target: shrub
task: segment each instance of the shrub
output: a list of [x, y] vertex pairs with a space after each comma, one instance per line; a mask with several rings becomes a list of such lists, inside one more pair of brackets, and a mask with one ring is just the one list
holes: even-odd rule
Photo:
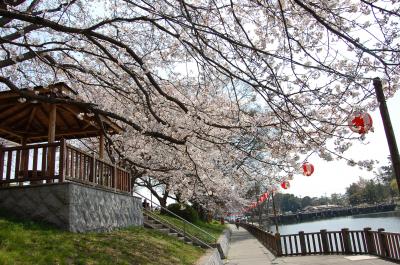
[[199, 219], [198, 213], [197, 213], [195, 209], [194, 209], [190, 206], [185, 204], [184, 207], [181, 207], [181, 204], [175, 203], [173, 204], [168, 205], [168, 210], [179, 216], [184, 219], [192, 223], [196, 223]]

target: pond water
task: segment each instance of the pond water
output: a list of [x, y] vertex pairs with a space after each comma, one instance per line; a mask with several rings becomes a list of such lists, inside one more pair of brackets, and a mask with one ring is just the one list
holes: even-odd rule
[[[279, 225], [279, 231], [281, 235], [290, 234], [296, 234], [300, 231], [309, 232], [317, 232], [322, 229], [326, 229], [328, 231], [337, 231], [343, 228], [347, 228], [350, 230], [361, 230], [366, 227], [370, 227], [374, 231], [380, 228], [384, 228], [388, 232], [393, 232], [400, 233], [400, 211], [394, 211], [390, 212], [386, 212], [367, 214], [333, 218], [325, 219], [321, 219], [317, 220], [291, 224], [287, 224]], [[275, 225], [271, 225], [267, 230], [275, 232]]]

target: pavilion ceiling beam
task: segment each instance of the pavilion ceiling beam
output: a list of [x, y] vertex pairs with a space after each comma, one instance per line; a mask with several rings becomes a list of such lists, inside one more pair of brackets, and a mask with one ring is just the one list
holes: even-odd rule
[[78, 113], [69, 107], [64, 105], [62, 105], [61, 108], [67, 111], [72, 114], [72, 117], [73, 115], [75, 121], [78, 123], [79, 127], [83, 127], [82, 122], [81, 120], [77, 118], [76, 114]]
[[0, 115], [0, 120], [6, 120], [14, 115], [16, 111], [18, 111], [22, 106], [23, 108], [22, 103], [19, 103], [15, 105], [7, 110], [1, 112]]
[[48, 114], [47, 116], [48, 111], [45, 109], [43, 104], [41, 104], [38, 110], [39, 110], [36, 116], [36, 119], [40, 125], [41, 125], [44, 130], [48, 130]]
[[31, 112], [29, 116], [27, 124], [25, 128], [28, 131], [29, 130], [36, 112], [37, 108], [35, 107], [33, 107]]
[[[57, 119], [58, 117], [57, 121], [61, 121], [66, 128], [69, 128], [73, 126], [68, 122], [68, 121], [64, 115], [62, 111], [58, 111], [57, 114]], [[58, 110], [59, 109], [61, 110], [60, 106], [58, 106]]]
[[[56, 136], [55, 134], [56, 138], [62, 137], [66, 137], [67, 138], [70, 136], [77, 136], [73, 138], [75, 138], [80, 139], [78, 138], [97, 137], [98, 135], [98, 130], [87, 131], [83, 131], [79, 130], [77, 131], [69, 131], [63, 132], [57, 131]], [[29, 133], [28, 138], [32, 140], [42, 139], [46, 140], [47, 139], [45, 136], [37, 134], [30, 134]]]
[[13, 101], [9, 101], [5, 102], [0, 101], [0, 113], [1, 113], [11, 107], [16, 105], [17, 103]]
[[16, 133], [15, 134], [15, 130], [9, 129], [10, 128], [0, 127], [0, 132], [4, 132], [5, 133], [13, 136], [19, 138], [17, 139], [22, 139], [23, 137], [23, 136]]
[[32, 111], [32, 107], [27, 107], [23, 109], [22, 109], [17, 113], [2, 122], [1, 125], [9, 126], [15, 128], [19, 128], [24, 127], [20, 125], [23, 124], [25, 124], [28, 119], [28, 117]]

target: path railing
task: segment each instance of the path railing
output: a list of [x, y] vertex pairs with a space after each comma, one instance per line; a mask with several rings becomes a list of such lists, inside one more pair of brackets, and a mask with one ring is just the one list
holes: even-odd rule
[[167, 224], [181, 231], [184, 236], [188, 236], [197, 240], [206, 245], [211, 247], [217, 244], [217, 238], [212, 235], [203, 229], [192, 223], [177, 215], [168, 209], [160, 205], [143, 195], [134, 191], [134, 193], [147, 201], [152, 203], [152, 204], [166, 212], [170, 215], [174, 217], [177, 223], [171, 223], [166, 216], [144, 209], [144, 210], [148, 215], [157, 220]]
[[362, 230], [356, 230], [352, 231], [347, 229], [343, 229], [339, 231], [330, 231], [322, 230], [312, 233], [305, 233], [301, 231], [297, 234], [280, 235], [279, 233], [273, 234], [262, 230], [250, 224], [241, 224], [241, 226], [248, 230], [252, 234], [266, 247], [276, 256], [312, 255], [323, 254], [343, 254], [347, 255], [358, 254], [368, 254], [378, 256], [395, 261], [400, 261], [400, 233], [389, 233], [384, 231], [384, 229], [378, 229], [378, 231], [371, 231], [370, 227]]
[[244, 228], [248, 231], [254, 236], [271, 252], [276, 256], [282, 256], [282, 249], [280, 243], [280, 234], [278, 233], [273, 234], [265, 231], [253, 225], [246, 223], [240, 223], [240, 226]]
[[93, 155], [84, 152], [73, 146], [66, 144], [65, 140], [61, 140], [60, 142], [11, 147], [4, 147], [0, 146], [0, 186], [19, 186], [70, 181], [83, 183], [122, 192], [131, 192], [130, 174], [127, 171], [115, 165], [100, 159]]

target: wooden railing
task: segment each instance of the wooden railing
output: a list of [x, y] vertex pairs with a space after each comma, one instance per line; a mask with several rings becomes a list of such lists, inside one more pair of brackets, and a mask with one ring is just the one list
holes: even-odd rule
[[0, 184], [7, 185], [15, 183], [22, 184], [27, 181], [37, 183], [45, 181], [50, 182], [57, 181], [59, 178], [59, 159], [56, 159], [60, 152], [60, 143], [52, 143], [50, 144], [40, 144], [24, 146], [10, 147], [0, 147]]
[[24, 185], [59, 182], [70, 181], [80, 182], [96, 186], [112, 189], [116, 191], [129, 192], [131, 191], [130, 175], [127, 171], [117, 166], [95, 157], [67, 144], [64, 140], [54, 143], [38, 144], [14, 147], [0, 147], [0, 186], [19, 185]]
[[279, 233], [273, 234], [265, 231], [253, 225], [246, 223], [242, 223], [239, 225], [247, 230], [254, 236], [271, 252], [276, 256], [282, 256], [282, 249], [280, 243], [280, 235]]
[[392, 233], [384, 232], [384, 228], [377, 231], [371, 231], [370, 227], [363, 230], [351, 231], [347, 229], [343, 229], [339, 231], [332, 231], [320, 230], [320, 232], [310, 233], [305, 233], [301, 230], [298, 234], [280, 235], [279, 233], [273, 234], [262, 230], [250, 224], [241, 224], [241, 226], [248, 230], [253, 235], [276, 256], [312, 255], [323, 254], [344, 254], [348, 255], [355, 254], [367, 254], [376, 255], [388, 259], [396, 261], [400, 261], [400, 233]]

